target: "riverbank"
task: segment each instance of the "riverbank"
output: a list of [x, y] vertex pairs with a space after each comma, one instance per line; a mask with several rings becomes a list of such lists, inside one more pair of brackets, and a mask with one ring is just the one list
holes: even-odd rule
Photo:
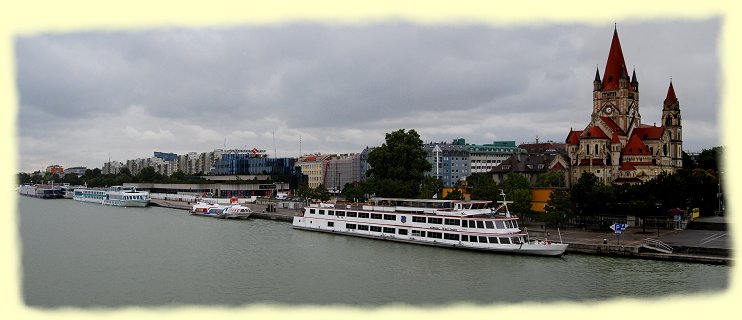
[[[529, 226], [527, 230], [532, 238], [547, 239], [551, 241], [569, 243], [567, 253], [611, 256], [631, 258], [714, 264], [730, 265], [733, 260], [729, 241], [709, 241], [709, 239], [723, 240], [729, 237], [720, 225], [727, 222], [709, 221], [701, 220], [696, 226], [711, 226], [710, 230], [703, 229], [667, 230], [663, 229], [646, 232], [630, 229], [618, 236], [609, 230], [605, 232], [575, 230], [571, 229], [559, 230], [554, 229], [544, 230]], [[250, 216], [254, 218], [289, 222], [293, 222], [293, 216], [299, 211], [295, 209], [274, 208], [274, 212], [267, 212], [268, 204], [247, 204], [255, 212]], [[193, 203], [169, 200], [152, 199], [150, 205], [190, 211]], [[654, 239], [662, 241], [672, 247], [672, 253], [665, 253], [657, 252], [642, 246], [646, 239]]]

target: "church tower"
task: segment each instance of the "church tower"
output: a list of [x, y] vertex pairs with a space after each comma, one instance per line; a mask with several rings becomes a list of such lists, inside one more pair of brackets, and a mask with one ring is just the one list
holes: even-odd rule
[[671, 165], [677, 168], [682, 168], [682, 134], [681, 115], [679, 106], [679, 102], [677, 98], [671, 80], [667, 94], [663, 104], [662, 117], [663, 124], [669, 135], [669, 143], [667, 146], [663, 146], [663, 155], [671, 157]]
[[614, 28], [614, 32], [605, 69], [602, 80], [598, 71], [596, 69], [596, 76], [594, 81], [593, 104], [593, 112], [591, 118], [600, 117], [607, 117], [612, 119], [624, 133], [628, 133], [634, 128], [638, 127], [641, 122], [641, 117], [639, 113], [639, 97], [638, 82], [635, 69], [631, 78], [629, 77], [616, 28]]

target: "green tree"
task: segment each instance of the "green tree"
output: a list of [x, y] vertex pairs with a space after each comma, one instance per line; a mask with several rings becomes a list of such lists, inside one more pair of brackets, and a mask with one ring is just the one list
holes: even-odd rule
[[423, 180], [420, 190], [419, 198], [424, 199], [430, 199], [435, 196], [440, 197], [442, 193], [443, 183], [441, 179], [430, 176], [426, 176]]
[[136, 175], [137, 179], [141, 182], [157, 182], [162, 181], [164, 177], [161, 174], [157, 173], [153, 167], [145, 167]]
[[370, 152], [368, 158], [368, 162], [371, 167], [367, 172], [369, 188], [378, 195], [385, 197], [397, 197], [412, 198], [419, 195], [419, 189], [424, 177], [424, 173], [431, 170], [431, 165], [426, 159], [427, 153], [424, 149], [422, 140], [413, 128], [407, 132], [403, 129], [399, 130], [386, 134], [385, 143]]
[[530, 189], [530, 184], [527, 177], [521, 174], [515, 173], [509, 173], [502, 183], [502, 188], [506, 195], [508, 200], [514, 202], [508, 207], [514, 212], [520, 214], [525, 214], [531, 212], [532, 201], [532, 197]]
[[446, 195], [444, 199], [449, 200], [462, 200], [465, 198], [464, 197], [463, 193], [459, 187], [459, 184], [457, 183], [454, 189]]
[[330, 199], [331, 197], [329, 192], [327, 188], [322, 184], [321, 184], [312, 190], [313, 198], [318, 199], [322, 201], [326, 201]]
[[709, 169], [717, 173], [719, 170], [723, 155], [723, 147], [718, 146], [710, 149], [705, 149], [698, 155], [697, 162], [697, 168], [704, 169]]
[[346, 183], [342, 190], [342, 194], [346, 201], [356, 201], [361, 202], [365, 201], [365, 193], [366, 195], [364, 184], [360, 182], [354, 182], [350, 183]]
[[18, 173], [17, 179], [17, 183], [20, 185], [21, 184], [29, 184], [33, 182], [32, 177], [31, 175], [27, 173], [21, 172], [22, 173]]
[[566, 187], [565, 182], [564, 173], [556, 170], [552, 170], [545, 173], [538, 177], [537, 181], [534, 184], [535, 187]]
[[559, 226], [563, 225], [573, 217], [572, 205], [568, 189], [563, 189], [556, 189], [551, 193], [550, 198], [547, 202], [545, 209], [549, 222], [553, 223]]
[[467, 180], [472, 189], [472, 196], [471, 194], [472, 199], [496, 201], [500, 200], [500, 189], [497, 184], [489, 173], [476, 173], [469, 176]]

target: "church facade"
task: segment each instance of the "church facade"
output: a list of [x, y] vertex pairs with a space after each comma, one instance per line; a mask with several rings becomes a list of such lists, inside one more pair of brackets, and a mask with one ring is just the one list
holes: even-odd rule
[[642, 124], [639, 105], [639, 85], [635, 69], [629, 77], [616, 28], [614, 32], [602, 79], [598, 68], [593, 84], [593, 103], [591, 120], [583, 130], [570, 130], [566, 139], [566, 147], [570, 162], [569, 174], [571, 183], [575, 183], [584, 172], [592, 172], [603, 183], [640, 183], [651, 179], [663, 172], [673, 172], [682, 167], [682, 131], [680, 107], [671, 81], [663, 104], [661, 124]]

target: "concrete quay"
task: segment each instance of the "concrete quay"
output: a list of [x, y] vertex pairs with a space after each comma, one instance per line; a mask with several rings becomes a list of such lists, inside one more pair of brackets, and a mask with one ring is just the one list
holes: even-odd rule
[[[630, 228], [619, 236], [609, 229], [603, 232], [599, 231], [586, 231], [574, 229], [559, 230], [555, 229], [543, 230], [539, 228], [528, 228], [529, 235], [533, 238], [546, 238], [550, 241], [569, 243], [567, 253], [615, 256], [634, 258], [730, 265], [733, 261], [730, 235], [724, 217], [700, 218], [689, 224], [687, 229], [680, 230], [656, 229], [648, 229], [644, 232], [641, 227]], [[641, 246], [646, 239], [659, 240], [672, 247], [672, 253], [663, 253]]]

